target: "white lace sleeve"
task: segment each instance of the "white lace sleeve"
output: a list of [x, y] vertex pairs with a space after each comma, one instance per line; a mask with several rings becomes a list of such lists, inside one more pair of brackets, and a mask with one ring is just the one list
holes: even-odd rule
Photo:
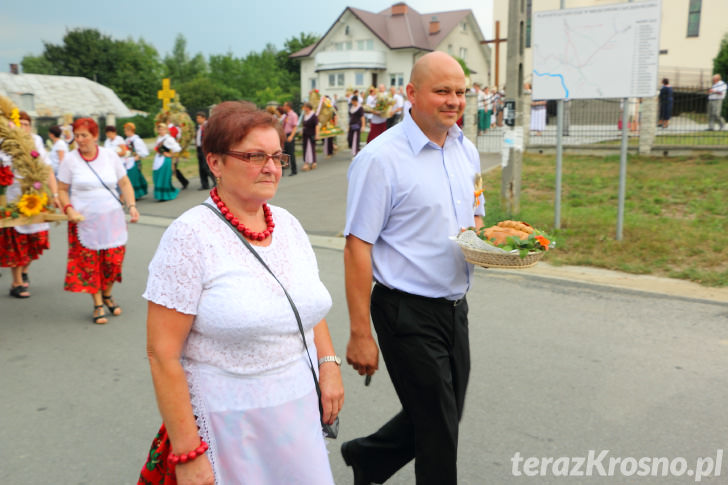
[[199, 301], [203, 286], [203, 278], [204, 272], [203, 263], [204, 259], [197, 236], [191, 226], [178, 220], [172, 223], [163, 235], [156, 252], [149, 266], [149, 275], [146, 290], [143, 297], [150, 301], [186, 314], [196, 315]]

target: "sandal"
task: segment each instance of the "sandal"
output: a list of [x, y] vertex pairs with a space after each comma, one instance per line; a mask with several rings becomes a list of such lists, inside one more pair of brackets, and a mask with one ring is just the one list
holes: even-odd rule
[[[103, 312], [103, 305], [95, 305], [94, 307], [93, 318], [93, 322], [96, 324], [105, 324], [109, 321], [106, 318], [105, 314]], [[97, 315], [97, 312], [101, 314]]]
[[121, 315], [122, 311], [121, 306], [116, 305], [111, 295], [106, 296], [102, 295], [102, 300], [103, 298], [104, 303], [108, 308], [110, 312], [113, 316], [117, 316]]
[[22, 280], [26, 289], [29, 285], [29, 277], [28, 273], [22, 273]]
[[26, 287], [22, 285], [20, 285], [11, 288], [9, 294], [10, 292], [10, 296], [12, 296], [16, 298], [28, 298], [31, 296]]

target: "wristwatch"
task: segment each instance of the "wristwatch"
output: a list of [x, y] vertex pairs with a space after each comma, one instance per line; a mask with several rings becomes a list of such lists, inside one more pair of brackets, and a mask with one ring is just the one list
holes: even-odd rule
[[341, 366], [341, 358], [336, 355], [330, 355], [328, 356], [324, 356], [318, 360], [318, 364], [319, 368], [323, 363], [329, 362], [333, 362], [337, 364], [339, 366]]

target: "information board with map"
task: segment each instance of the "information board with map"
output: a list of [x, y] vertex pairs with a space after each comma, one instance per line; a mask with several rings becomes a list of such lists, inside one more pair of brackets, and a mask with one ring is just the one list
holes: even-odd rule
[[661, 0], [650, 1], [615, 4], [601, 6], [534, 12], [533, 17], [533, 84], [533, 99], [567, 99], [649, 97], [655, 95], [657, 88]]

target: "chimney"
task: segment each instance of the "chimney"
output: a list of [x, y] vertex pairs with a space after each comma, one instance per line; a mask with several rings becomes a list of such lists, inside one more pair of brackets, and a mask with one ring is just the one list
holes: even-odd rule
[[15, 75], [19, 74], [19, 65], [14, 63], [11, 63], [10, 66], [10, 73]]
[[436, 16], [433, 16], [429, 24], [429, 34], [432, 35], [438, 34], [440, 31], [440, 23]]
[[393, 16], [399, 16], [403, 15], [407, 13], [408, 7], [405, 3], [401, 2], [396, 4], [392, 5], [391, 14]]

